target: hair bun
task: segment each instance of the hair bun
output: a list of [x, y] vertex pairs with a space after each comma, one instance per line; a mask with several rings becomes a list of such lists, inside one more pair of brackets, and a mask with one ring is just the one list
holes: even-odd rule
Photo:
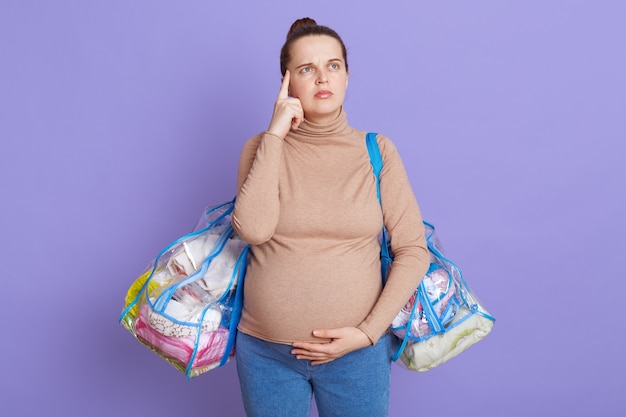
[[307, 17], [296, 20], [293, 24], [292, 24], [289, 30], [286, 38], [288, 39], [296, 32], [303, 28], [311, 26], [317, 26], [317, 22], [314, 19]]

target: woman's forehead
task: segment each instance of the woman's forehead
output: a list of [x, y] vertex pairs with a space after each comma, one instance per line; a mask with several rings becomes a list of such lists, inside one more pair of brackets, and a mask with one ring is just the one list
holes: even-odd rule
[[339, 60], [343, 62], [343, 57], [341, 45], [338, 40], [326, 35], [311, 35], [300, 38], [291, 45], [291, 56], [293, 61], [305, 61], [309, 62], [322, 61]]

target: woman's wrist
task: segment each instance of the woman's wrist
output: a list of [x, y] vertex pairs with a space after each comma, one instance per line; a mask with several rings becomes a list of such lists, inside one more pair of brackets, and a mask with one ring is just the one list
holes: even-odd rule
[[285, 139], [284, 138], [277, 134], [270, 132], [272, 131], [267, 130], [263, 133], [266, 135], [272, 136], [277, 138], [281, 140], [281, 141]]

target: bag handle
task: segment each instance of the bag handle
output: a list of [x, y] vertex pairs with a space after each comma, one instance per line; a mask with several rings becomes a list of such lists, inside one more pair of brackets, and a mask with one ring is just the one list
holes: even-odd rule
[[[366, 143], [370, 160], [375, 177], [378, 201], [382, 212], [382, 201], [380, 189], [380, 176], [383, 166], [383, 161], [377, 141], [377, 133], [373, 132], [369, 132], [366, 136]], [[384, 217], [383, 219], [381, 247], [381, 273], [383, 284], [385, 284], [388, 271], [392, 263], [392, 256], [389, 250], [389, 238], [388, 233], [384, 224]], [[410, 330], [410, 326], [414, 316], [417, 304], [417, 299], [411, 310], [410, 315], [404, 330], [404, 336], [402, 342], [392, 357], [393, 362], [398, 360], [408, 341], [408, 335]]]
[[[377, 193], [377, 197], [382, 211], [382, 202], [380, 188], [380, 176], [383, 166], [383, 160], [376, 139], [378, 134], [374, 132], [369, 132], [366, 136], [366, 143], [370, 160], [375, 177]], [[383, 221], [381, 251], [381, 270], [383, 283], [385, 283], [389, 267], [391, 266], [392, 258], [387, 242], [389, 241], [389, 237]]]
[[[433, 333], [440, 333], [444, 331], [443, 325], [438, 318], [428, 298], [423, 279], [419, 286], [418, 293], [410, 312], [407, 323], [404, 327], [404, 336], [401, 344], [393, 356], [395, 362], [400, 356], [409, 339], [411, 324], [416, 313], [417, 306], [421, 303], [430, 326]], [[382, 211], [382, 200], [380, 190], [380, 175], [384, 164], [377, 141], [377, 133], [373, 132], [369, 132], [366, 136], [366, 142], [371, 165], [375, 176], [378, 200]], [[391, 266], [393, 259], [388, 245], [389, 239], [388, 232], [383, 222], [381, 249], [381, 268], [383, 283], [385, 283], [389, 267]], [[429, 250], [436, 255], [454, 265], [437, 250], [432, 239], [435, 227], [428, 223], [423, 224], [433, 230], [427, 234], [426, 239]]]

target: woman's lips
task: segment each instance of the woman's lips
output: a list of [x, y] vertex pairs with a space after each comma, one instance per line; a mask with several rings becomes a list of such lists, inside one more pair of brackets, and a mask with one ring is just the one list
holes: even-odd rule
[[326, 99], [332, 97], [333, 93], [329, 91], [325, 90], [321, 90], [315, 94], [315, 98], [322, 99]]

